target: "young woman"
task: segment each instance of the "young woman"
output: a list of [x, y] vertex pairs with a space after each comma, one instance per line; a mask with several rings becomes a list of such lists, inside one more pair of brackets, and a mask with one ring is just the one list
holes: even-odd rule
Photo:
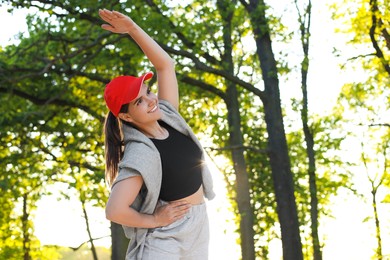
[[102, 25], [103, 29], [116, 33], [127, 33], [136, 42], [153, 65], [157, 73], [158, 95], [153, 94], [145, 83], [154, 74], [150, 72], [139, 77], [129, 76], [118, 76], [105, 86], [104, 97], [110, 111], [106, 118], [105, 133], [106, 176], [111, 186], [111, 192], [106, 207], [106, 218], [122, 225], [126, 235], [130, 240], [126, 259], [170, 259], [208, 259], [209, 227], [204, 197], [210, 199], [214, 197], [210, 172], [204, 162], [204, 155], [200, 143], [178, 112], [179, 101], [178, 86], [175, 71], [174, 62], [166, 52], [136, 24], [127, 16], [120, 12], [99, 9], [99, 15], [107, 24]]

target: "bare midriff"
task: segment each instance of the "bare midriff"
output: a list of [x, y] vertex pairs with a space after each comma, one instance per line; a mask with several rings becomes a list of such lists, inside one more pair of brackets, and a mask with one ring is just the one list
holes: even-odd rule
[[[204, 199], [203, 186], [199, 186], [201, 187], [194, 193], [189, 196], [186, 197], [181, 199], [175, 201], [185, 201], [193, 205], [196, 205], [204, 203]], [[171, 202], [173, 202], [172, 200]]]

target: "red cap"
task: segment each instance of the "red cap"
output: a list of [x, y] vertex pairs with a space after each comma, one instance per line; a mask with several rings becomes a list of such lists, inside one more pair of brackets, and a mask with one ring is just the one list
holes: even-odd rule
[[122, 105], [129, 103], [135, 99], [138, 95], [140, 91], [143, 82], [153, 77], [153, 73], [149, 72], [140, 77], [128, 76], [119, 76], [111, 80], [106, 86], [104, 93], [104, 97], [107, 106], [112, 113], [117, 117], [119, 113]]

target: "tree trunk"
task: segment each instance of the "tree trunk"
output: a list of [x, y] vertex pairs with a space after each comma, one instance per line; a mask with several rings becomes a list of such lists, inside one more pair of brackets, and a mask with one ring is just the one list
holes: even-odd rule
[[315, 155], [314, 146], [314, 142], [313, 137], [310, 131], [307, 122], [307, 118], [305, 121], [302, 117], [303, 122], [303, 126], [305, 138], [307, 154], [309, 162], [308, 172], [309, 180], [310, 204], [311, 228], [311, 234], [313, 246], [313, 260], [322, 260], [322, 255], [320, 242], [318, 232], [318, 202], [317, 193], [316, 176]]
[[[253, 218], [253, 212], [250, 201], [250, 189], [243, 148], [241, 148], [232, 150], [232, 160], [234, 165], [234, 169], [236, 177], [236, 188], [237, 194], [236, 200], [240, 217], [240, 228], [241, 242], [242, 260], [248, 260], [255, 259], [254, 241]], [[230, 137], [229, 139], [231, 147], [243, 147], [243, 142], [240, 124], [239, 106], [237, 98], [237, 94], [236, 85], [227, 82], [229, 95], [228, 96], [229, 102], [227, 103], [228, 109], [228, 117]]]
[[118, 224], [111, 222], [111, 228], [112, 250], [111, 258], [112, 260], [125, 259], [126, 257], [126, 253], [129, 241], [124, 234], [124, 232], [122, 226]]
[[89, 220], [87, 212], [85, 206], [85, 202], [84, 200], [80, 198], [81, 203], [85, 221], [86, 222], [86, 226], [88, 235], [91, 248], [91, 250], [93, 257], [94, 260], [98, 260], [98, 258], [96, 250], [92, 236], [89, 224]]
[[[248, 174], [246, 169], [246, 165], [243, 148], [238, 148], [231, 151], [234, 170], [236, 177], [236, 192], [237, 190], [236, 200], [239, 212], [240, 220], [241, 252], [242, 251], [242, 260], [255, 260], [253, 218], [253, 211], [251, 206], [250, 189]], [[227, 91], [227, 99], [225, 100], [228, 112], [229, 137], [230, 147], [244, 147], [243, 136], [241, 128], [241, 118], [239, 110], [240, 106], [238, 99], [237, 87], [235, 83], [226, 81]], [[223, 69], [232, 75], [234, 75], [234, 68], [232, 54], [232, 31], [231, 20], [233, 16], [234, 8], [229, 8], [229, 5], [233, 4], [237, 1], [225, 0], [218, 0], [217, 5], [222, 18], [225, 23], [223, 29], [224, 53], [222, 59], [222, 64]]]
[[310, 204], [311, 228], [311, 233], [313, 248], [313, 260], [322, 260], [322, 255], [320, 242], [318, 234], [318, 204], [316, 178], [316, 166], [314, 146], [314, 139], [308, 123], [308, 103], [307, 80], [309, 65], [309, 46], [310, 36], [311, 14], [311, 1], [309, 0], [304, 12], [303, 15], [300, 13], [297, 1], [295, 1], [298, 11], [300, 27], [302, 50], [303, 48], [304, 57], [301, 63], [301, 77], [302, 101], [301, 118], [302, 122], [308, 160], [308, 172], [309, 182]]
[[376, 229], [376, 235], [377, 243], [376, 256], [378, 260], [382, 260], [383, 259], [382, 246], [381, 234], [380, 223], [377, 208], [376, 193], [377, 195], [377, 188], [373, 187], [371, 192], [373, 197], [372, 198], [372, 204], [374, 212], [375, 223]]
[[272, 100], [272, 96], [268, 96], [264, 106], [265, 118], [267, 125], [267, 130], [269, 137], [268, 145], [270, 162], [277, 205], [277, 209], [281, 230], [283, 250], [283, 255], [284, 259], [298, 260], [303, 259], [299, 229], [299, 225], [295, 201], [293, 182], [288, 153], [280, 105], [277, 100]]
[[298, 260], [303, 259], [302, 247], [299, 230], [299, 224], [294, 193], [294, 188], [283, 122], [276, 62], [273, 54], [269, 28], [265, 12], [265, 3], [261, 0], [251, 0], [249, 4], [242, 0], [249, 14], [255, 37], [256, 45], [264, 82], [264, 94], [261, 98], [264, 105], [265, 119], [267, 125], [268, 139], [268, 144], [270, 163], [274, 185], [275, 194], [277, 205], [277, 211], [281, 228], [282, 243], [283, 249], [283, 259]]
[[30, 249], [30, 239], [29, 230], [28, 232], [29, 227], [28, 218], [29, 216], [27, 208], [27, 202], [28, 196], [29, 195], [25, 194], [23, 196], [23, 210], [22, 221], [23, 249], [23, 259], [26, 260], [31, 260]]

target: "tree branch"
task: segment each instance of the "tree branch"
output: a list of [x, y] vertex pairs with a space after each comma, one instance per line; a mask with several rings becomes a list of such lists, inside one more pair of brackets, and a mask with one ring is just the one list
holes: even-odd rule
[[379, 26], [383, 28], [381, 31], [382, 32], [382, 36], [384, 37], [388, 50], [390, 50], [390, 35], [388, 31], [387, 32], [385, 25], [384, 27], [382, 19], [379, 19], [378, 24], [379, 22]]
[[352, 57], [347, 59], [347, 62], [346, 62], [340, 66], [342, 67], [340, 68], [344, 68], [345, 67], [348, 61], [352, 61], [360, 58], [367, 58], [365, 57], [375, 56], [375, 53], [371, 53], [367, 54], [364, 54]]
[[372, 127], [379, 126], [390, 127], [390, 123], [377, 123], [375, 124], [370, 124], [367, 126]]
[[375, 37], [375, 33], [377, 26], [377, 14], [379, 11], [377, 4], [377, 0], [370, 0], [370, 5], [372, 14], [371, 16], [372, 24], [370, 28], [369, 35], [373, 46], [376, 52], [376, 56], [380, 59], [381, 62], [390, 77], [390, 66], [387, 61], [386, 61], [383, 53]]
[[261, 149], [251, 146], [241, 146], [235, 145], [237, 146], [228, 146], [220, 148], [208, 147], [204, 147], [204, 149], [208, 149], [214, 151], [220, 151], [233, 150], [242, 149], [247, 150], [251, 150], [258, 153], [267, 153], [270, 151], [267, 149]]
[[4, 88], [5, 87], [0, 87], [0, 93], [4, 93], [15, 94], [15, 95], [28, 100], [37, 105], [42, 106], [52, 104], [60, 106], [67, 106], [77, 108], [91, 115], [97, 119], [102, 122], [104, 122], [104, 117], [98, 114], [87, 106], [72, 102], [68, 100], [65, 100], [57, 98], [46, 98], [48, 99], [39, 98], [35, 96], [14, 88], [10, 89]]
[[[162, 12], [154, 2], [153, 0], [146, 0], [145, 2], [155, 11], [159, 14], [166, 20], [167, 20], [170, 27], [175, 33], [176, 35], [183, 43], [188, 49], [194, 49], [197, 45], [191, 41], [182, 33], [182, 29], [173, 24], [173, 22], [168, 18], [170, 17], [165, 16]], [[220, 63], [220, 61], [219, 61], [212, 56], [210, 55], [206, 52], [207, 53], [202, 53], [202, 57], [212, 64], [216, 65]]]
[[226, 93], [219, 89], [211, 85], [206, 83], [203, 81], [192, 78], [188, 76], [183, 76], [185, 75], [177, 74], [181, 76], [180, 77], [181, 81], [200, 88], [209, 92], [213, 93], [218, 96], [224, 100], [227, 98]]
[[168, 52], [179, 56], [186, 57], [190, 59], [194, 62], [195, 66], [195, 68], [200, 70], [206, 72], [221, 76], [230, 81], [246, 89], [256, 95], [262, 98], [264, 94], [263, 93], [260, 89], [255, 88], [252, 84], [246, 82], [233, 75], [229, 74], [228, 72], [211, 67], [203, 63], [193, 54], [187, 51], [179, 50], [177, 50], [169, 46], [160, 43], [163, 49], [164, 49]]
[[247, 9], [249, 5], [245, 0], [239, 0], [241, 4], [246, 8], [244, 9]]
[[82, 243], [77, 247], [68, 247], [74, 251], [76, 251], [80, 249], [83, 245], [89, 242], [91, 242], [91, 240], [93, 241], [109, 237], [111, 236], [109, 235], [105, 236], [99, 237], [98, 238], [94, 238], [90, 240], [88, 240]]

